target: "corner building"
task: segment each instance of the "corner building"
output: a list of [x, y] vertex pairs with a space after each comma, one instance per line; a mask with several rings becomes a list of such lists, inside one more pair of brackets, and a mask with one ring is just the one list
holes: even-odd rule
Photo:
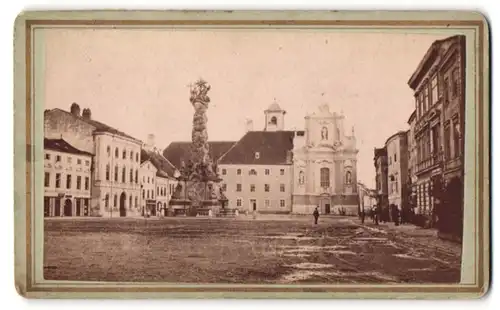
[[79, 105], [73, 102], [69, 112], [57, 108], [50, 110], [46, 110], [44, 114], [44, 136], [49, 139], [63, 139], [75, 148], [93, 155], [94, 163], [91, 175], [91, 187], [90, 216], [120, 217], [140, 215], [140, 207], [138, 202], [140, 195], [139, 170], [140, 166], [140, 154], [142, 142], [114, 128], [92, 119], [90, 109], [84, 109], [81, 114]]

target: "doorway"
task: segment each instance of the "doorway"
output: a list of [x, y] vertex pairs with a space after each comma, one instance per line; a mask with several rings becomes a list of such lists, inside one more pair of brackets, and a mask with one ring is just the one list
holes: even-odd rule
[[122, 194], [120, 196], [120, 208], [119, 206], [120, 217], [125, 217], [126, 215], [126, 209], [125, 205], [126, 199], [126, 195], [123, 191]]
[[255, 211], [257, 210], [257, 203], [255, 199], [251, 199], [250, 201], [251, 207], [252, 205], [252, 210]]
[[330, 199], [322, 199], [321, 202], [321, 209], [324, 214], [331, 214]]
[[66, 199], [64, 205], [64, 216], [68, 216], [68, 217], [72, 216], [72, 204], [71, 199]]
[[81, 214], [81, 200], [80, 198], [76, 198], [76, 216], [80, 216]]
[[49, 217], [50, 215], [50, 198], [48, 197], [44, 197], [44, 217]]
[[56, 197], [55, 201], [54, 216], [60, 216], [61, 214], [61, 199], [57, 198]]

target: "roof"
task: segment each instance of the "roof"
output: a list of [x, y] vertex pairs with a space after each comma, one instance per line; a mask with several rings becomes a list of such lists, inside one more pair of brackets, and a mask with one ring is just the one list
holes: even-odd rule
[[82, 155], [92, 156], [92, 154], [75, 148], [63, 139], [49, 139], [45, 138], [44, 141], [44, 149], [62, 152], [67, 153]]
[[[163, 152], [163, 156], [176, 167], [180, 168], [182, 160], [186, 161], [189, 159], [191, 148], [192, 143], [190, 142], [180, 141], [182, 142], [173, 142], [169, 144], [167, 148]], [[217, 161], [224, 154], [237, 142], [235, 141], [209, 141], [209, 152], [210, 156], [213, 161]]]
[[87, 123], [95, 127], [94, 133], [106, 132], [134, 140], [138, 142], [142, 142], [141, 141], [117, 129], [105, 124], [98, 121], [92, 119], [88, 119], [81, 117], [76, 116], [69, 112], [58, 108], [55, 108], [52, 110], [56, 110], [61, 111], [67, 114], [72, 116], [73, 118], [78, 119]]
[[374, 159], [375, 159], [379, 157], [387, 156], [387, 151], [385, 147], [381, 148], [375, 148], [374, 151]]
[[267, 108], [268, 109], [264, 111], [267, 112], [284, 112], [282, 113], [286, 112], [282, 109], [281, 108], [278, 103], [274, 102]]
[[400, 136], [404, 136], [406, 139], [407, 133], [406, 129], [405, 131], [399, 131], [396, 133], [392, 135], [386, 140], [385, 144], [387, 145], [389, 142], [391, 140], [395, 138]]
[[164, 177], [173, 177], [176, 169], [174, 165], [170, 161], [160, 154], [152, 151], [148, 151], [141, 148], [141, 164], [149, 160], [157, 169], [157, 176]]
[[[219, 164], [235, 164], [258, 165], [280, 165], [291, 164], [290, 158], [288, 157], [293, 148], [293, 140], [295, 133], [294, 131], [252, 131], [247, 133], [219, 160]], [[257, 151], [259, 154], [258, 158], [256, 155]]]
[[433, 56], [435, 56], [438, 51], [443, 43], [454, 40], [460, 37], [463, 37], [463, 35], [454, 35], [441, 40], [437, 40], [433, 42], [429, 48], [424, 56], [419, 63], [416, 69], [408, 81], [408, 85], [413, 89], [415, 89], [422, 76], [425, 74], [427, 68], [429, 67], [428, 64], [430, 60], [434, 59]]

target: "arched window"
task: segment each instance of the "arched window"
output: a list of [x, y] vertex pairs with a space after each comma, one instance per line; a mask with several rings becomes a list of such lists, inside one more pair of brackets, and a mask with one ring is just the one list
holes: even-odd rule
[[106, 194], [105, 197], [105, 209], [107, 210], [109, 207], [109, 194]]
[[324, 140], [328, 140], [328, 129], [325, 127], [323, 127], [321, 131], [321, 139]]
[[136, 195], [135, 200], [135, 206], [137, 209], [138, 205], [138, 198]]
[[320, 183], [321, 187], [329, 187], [330, 185], [330, 172], [329, 168], [324, 167], [320, 169]]
[[126, 175], [126, 169], [124, 166], [122, 169], [122, 183], [125, 183]]
[[301, 171], [299, 173], [299, 184], [302, 184], [300, 185], [304, 184], [305, 179], [304, 174], [304, 173], [305, 172]]
[[107, 146], [107, 155], [110, 156], [111, 156], [111, 150], [110, 146]]
[[117, 207], [117, 196], [115, 193], [114, 198], [114, 207]]
[[138, 183], [138, 170], [136, 170], [135, 173], [135, 183]]
[[274, 116], [273, 116], [270, 121], [270, 124], [275, 125], [277, 124], [277, 118]]
[[132, 202], [132, 196], [130, 196], [129, 199], [129, 209], [132, 209], [132, 205], [133, 207]]
[[345, 183], [347, 184], [351, 184], [352, 182], [352, 176], [350, 171], [347, 171], [345, 177]]
[[136, 162], [139, 162], [139, 155], [140, 154], [136, 153]]
[[118, 182], [118, 167], [116, 164], [114, 172], [114, 178], [115, 182]]
[[145, 191], [143, 188], [142, 194], [142, 198], [145, 199]]
[[119, 152], [118, 148], [115, 148], [115, 157], [118, 158], [119, 156]]
[[131, 151], [130, 154], [130, 160], [133, 161], [133, 151]]
[[108, 182], [110, 179], [110, 167], [108, 163], [106, 166], [105, 177], [105, 178]]
[[122, 155], [122, 159], [126, 159], [126, 150], [123, 150]]
[[150, 197], [150, 192], [148, 189], [147, 194], [147, 199], [151, 198]]
[[130, 183], [133, 183], [134, 180], [133, 175], [133, 169], [130, 169], [130, 173], [129, 178]]
[[257, 173], [255, 169], [251, 169], [249, 172], [249, 175], [257, 175]]

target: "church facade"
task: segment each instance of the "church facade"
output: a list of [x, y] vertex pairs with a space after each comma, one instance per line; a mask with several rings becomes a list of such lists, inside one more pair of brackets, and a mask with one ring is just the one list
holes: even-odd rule
[[292, 198], [293, 202], [293, 213], [311, 214], [315, 207], [319, 207], [320, 213], [325, 214], [338, 214], [355, 215], [358, 211], [357, 180], [357, 156], [356, 141], [353, 128], [350, 136], [344, 132], [344, 115], [330, 112], [329, 108], [326, 104], [319, 107], [318, 111], [306, 116], [304, 133], [295, 135], [293, 143], [293, 168], [294, 174]]

